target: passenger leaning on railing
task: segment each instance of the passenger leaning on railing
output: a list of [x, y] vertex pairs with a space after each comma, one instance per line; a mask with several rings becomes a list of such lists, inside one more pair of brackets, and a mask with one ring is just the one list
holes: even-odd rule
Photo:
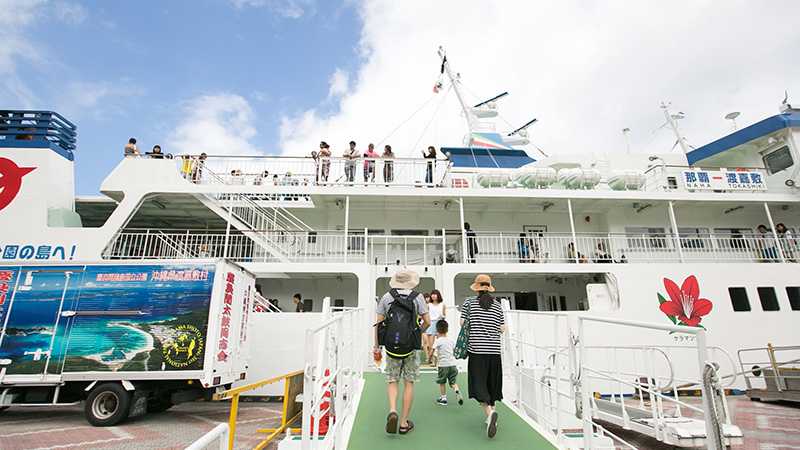
[[330, 158], [332, 155], [329, 145], [323, 140], [320, 144], [320, 150], [317, 156], [318, 161], [320, 161], [319, 177], [317, 181], [320, 182], [327, 183], [330, 171], [330, 167], [331, 163]]
[[124, 148], [124, 157], [137, 157], [141, 155], [136, 145], [137, 140], [134, 138], [130, 138]]
[[423, 150], [423, 155], [425, 159], [431, 159], [427, 162], [426, 167], [425, 183], [429, 185], [433, 184], [433, 176], [435, 161], [437, 157], [435, 148], [432, 146], [428, 146], [427, 153]]
[[393, 166], [394, 164], [392, 160], [395, 156], [390, 145], [385, 145], [383, 154], [380, 156], [384, 159], [383, 174], [383, 178], [385, 183], [389, 183], [393, 182]]
[[151, 152], [146, 153], [147, 156], [154, 159], [163, 159], [165, 156], [162, 152], [160, 145], [155, 145], [152, 150]]
[[374, 144], [370, 143], [367, 150], [364, 154], [364, 164], [363, 168], [364, 172], [364, 182], [366, 183], [375, 181], [375, 167], [376, 163], [375, 159], [380, 156], [375, 152], [374, 148]]
[[777, 223], [776, 228], [777, 235], [781, 243], [781, 248], [784, 254], [784, 258], [789, 262], [796, 262], [795, 256], [796, 244], [792, 231], [788, 229], [783, 223]]
[[347, 183], [352, 183], [354, 182], [356, 167], [356, 161], [360, 155], [356, 147], [356, 143], [353, 141], [349, 141], [349, 149], [344, 152], [343, 156], [345, 160], [345, 165], [344, 169]]
[[769, 228], [762, 224], [757, 227], [759, 240], [758, 241], [759, 258], [764, 262], [778, 262], [778, 254], [775, 245], [775, 240], [773, 232]]

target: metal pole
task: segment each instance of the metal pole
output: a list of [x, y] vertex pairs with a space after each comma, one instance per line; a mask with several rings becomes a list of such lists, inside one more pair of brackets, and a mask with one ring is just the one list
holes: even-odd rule
[[674, 205], [672, 200], [668, 201], [668, 206], [669, 216], [670, 220], [676, 247], [678, 252], [680, 262], [684, 262], [684, 257], [680, 240], [679, 232], [677, 227], [676, 218], [674, 210]]
[[779, 257], [781, 262], [785, 262], [783, 251], [781, 247], [781, 244], [778, 237], [770, 210], [767, 202], [764, 202], [764, 207], [769, 223], [772, 234], [775, 242]]
[[575, 262], [578, 263], [579, 261], [577, 244], [573, 213], [571, 199], [567, 199], [567, 203], [570, 223], [572, 240], [574, 255]]
[[441, 232], [442, 239], [441, 237], [442, 251], [441, 264], [445, 264], [446, 258], [446, 232], [445, 228], [442, 228]]
[[462, 239], [462, 262], [467, 264], [467, 244], [466, 231], [464, 227], [465, 220], [464, 215], [464, 202], [462, 197], [458, 199], [459, 204], [460, 224]]
[[588, 390], [588, 373], [584, 370], [586, 362], [585, 341], [586, 337], [584, 333], [584, 322], [582, 318], [578, 316], [579, 362], [580, 383], [582, 406], [582, 413], [584, 448], [589, 449], [593, 448], [593, 433], [590, 394]]
[[[704, 330], [698, 330], [696, 336], [698, 352], [698, 360], [701, 377], [701, 391], [704, 401], [704, 406], [713, 404], [714, 400], [711, 395], [712, 395], [703, 379], [703, 374], [708, 357], [708, 353], [706, 343], [706, 335]], [[723, 448], [721, 443], [716, 440], [717, 432], [715, 424], [715, 420], [712, 416], [711, 411], [705, 411], [704, 417], [706, 434], [707, 438], [706, 443], [708, 449], [719, 449]], [[708, 409], [706, 406], [704, 410]]]
[[349, 243], [349, 238], [348, 234], [349, 228], [349, 209], [350, 203], [349, 196], [346, 196], [345, 201], [345, 208], [344, 231], [345, 242], [344, 247], [344, 262], [347, 262], [348, 249]]
[[368, 237], [369, 237], [368, 233], [368, 229], [366, 226], [364, 229], [364, 243], [363, 247], [364, 253], [364, 261], [367, 265], [369, 262], [369, 255], [367, 251]]
[[228, 207], [228, 214], [226, 227], [226, 231], [224, 243], [224, 250], [223, 254], [224, 258], [228, 258], [228, 252], [230, 232], [231, 223], [232, 215], [232, 207]]

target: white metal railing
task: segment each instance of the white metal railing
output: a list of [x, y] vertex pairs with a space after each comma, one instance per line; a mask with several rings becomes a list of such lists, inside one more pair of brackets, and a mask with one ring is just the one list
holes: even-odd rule
[[215, 427], [190, 445], [185, 448], [185, 450], [205, 450], [216, 441], [218, 441], [218, 446], [219, 450], [226, 450], [228, 446], [229, 427], [227, 423], [220, 423]]
[[[228, 258], [241, 261], [344, 262], [361, 262], [378, 265], [434, 265], [463, 262], [470, 257], [462, 253], [463, 242], [470, 240], [459, 235], [417, 236], [369, 235], [367, 230], [349, 230], [347, 239], [343, 231], [232, 230], [228, 233], [223, 231], [126, 229], [118, 233], [104, 253], [105, 258], [158, 259], [203, 258]], [[478, 263], [639, 263], [680, 262], [797, 262], [797, 240], [754, 236], [712, 235], [675, 238], [669, 235], [622, 234], [575, 234], [555, 233], [543, 233], [521, 237], [518, 233], [476, 233], [475, 242], [479, 250], [473, 258]], [[780, 243], [782, 252], [776, 251]]]
[[748, 389], [761, 389], [772, 392], [772, 396], [779, 396], [782, 391], [800, 391], [800, 346], [774, 346], [770, 344], [762, 348], [755, 348], [739, 349], [738, 354], [739, 366], [743, 375]]
[[[509, 331], [505, 337], [504, 375], [510, 387], [511, 403], [522, 412], [553, 433], [562, 442], [568, 440], [565, 431], [583, 427], [583, 448], [593, 448], [605, 445], [602, 440], [616, 441], [616, 446], [633, 447], [597, 424], [595, 419], [602, 419], [649, 435], [661, 441], [670, 442], [676, 438], [666, 435], [667, 422], [683, 417], [684, 412], [705, 419], [707, 430], [725, 430], [726, 439], [736, 436], [727, 413], [727, 403], [718, 383], [714, 384], [713, 395], [701, 381], [710, 361], [704, 329], [690, 327], [666, 326], [561, 312], [537, 312], [510, 310], [508, 302], [503, 301]], [[683, 346], [667, 346], [640, 344], [594, 345], [605, 337], [607, 342], [646, 342], [653, 334], [673, 333], [692, 337], [693, 341]], [[679, 400], [679, 389], [700, 386], [706, 399], [713, 397], [721, 407], [716, 410], [707, 403], [701, 407]], [[723, 351], [715, 355], [730, 360], [731, 356]], [[607, 338], [610, 333], [615, 335], [614, 339]], [[718, 433], [709, 433], [710, 439]]]
[[[330, 305], [330, 297], [323, 299], [323, 312], [324, 322], [318, 327], [306, 330], [305, 349], [305, 372], [303, 397], [302, 446], [304, 450], [319, 449], [346, 448], [348, 434], [356, 413], [356, 407], [363, 385], [363, 373], [367, 359], [367, 347], [364, 343], [369, 341], [369, 325], [364, 308], [355, 308], [334, 312]], [[327, 432], [322, 436], [320, 430], [320, 422], [328, 421]]]
[[253, 297], [253, 312], [260, 313], [260, 312], [275, 313], [282, 313], [283, 311], [274, 304], [257, 292], [254, 292]]
[[451, 163], [447, 160], [437, 160], [418, 158], [367, 158], [361, 157], [353, 159], [338, 157], [320, 158], [271, 156], [265, 157], [209, 156], [201, 163], [197, 156], [192, 156], [189, 171], [183, 170], [184, 159], [177, 160], [184, 177], [198, 184], [217, 184], [251, 186], [268, 186], [346, 185], [367, 186], [442, 186], [446, 183]]

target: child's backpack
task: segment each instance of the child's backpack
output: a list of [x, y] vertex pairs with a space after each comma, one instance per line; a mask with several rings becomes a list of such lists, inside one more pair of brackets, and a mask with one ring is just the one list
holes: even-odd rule
[[383, 322], [379, 324], [378, 333], [379, 341], [384, 347], [388, 356], [397, 359], [404, 359], [413, 354], [415, 350], [421, 349], [421, 331], [417, 323], [417, 311], [415, 299], [420, 295], [415, 290], [406, 295], [400, 294], [395, 288], [389, 291], [394, 300], [390, 305]]

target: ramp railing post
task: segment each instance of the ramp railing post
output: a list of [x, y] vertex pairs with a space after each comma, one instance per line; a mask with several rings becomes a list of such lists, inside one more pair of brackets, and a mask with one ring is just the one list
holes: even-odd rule
[[711, 450], [723, 449], [722, 443], [717, 440], [718, 430], [718, 426], [716, 423], [716, 418], [711, 415], [713, 408], [707, 407], [714, 402], [713, 394], [708, 387], [706, 382], [702, 380], [706, 362], [709, 361], [707, 347], [705, 330], [697, 330], [696, 337], [698, 356], [699, 369], [701, 373], [701, 391], [705, 408], [704, 418], [706, 433], [706, 440], [707, 448]]
[[584, 448], [589, 449], [594, 448], [593, 441], [593, 433], [591, 407], [591, 403], [588, 382], [588, 375], [585, 369], [586, 365], [585, 337], [585, 332], [584, 321], [582, 317], [578, 317], [578, 334], [579, 356], [579, 362], [578, 367], [580, 368], [579, 377], [582, 402], [582, 420]]

